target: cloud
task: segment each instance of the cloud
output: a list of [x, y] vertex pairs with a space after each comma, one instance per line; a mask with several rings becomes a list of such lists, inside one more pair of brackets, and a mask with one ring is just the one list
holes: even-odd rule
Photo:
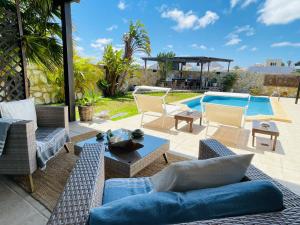
[[238, 47], [238, 51], [243, 51], [247, 49], [249, 47], [246, 45], [241, 46], [239, 49]]
[[84, 48], [80, 46], [77, 46], [75, 47], [77, 51], [78, 52], [82, 53], [84, 50]]
[[166, 46], [168, 47], [166, 48], [173, 49], [174, 47], [174, 46], [170, 44]]
[[161, 17], [170, 19], [176, 22], [178, 24], [172, 28], [175, 29], [173, 30], [180, 31], [190, 29], [196, 30], [201, 28], [205, 28], [207, 26], [211, 24], [214, 24], [219, 18], [219, 16], [215, 13], [211, 11], [206, 11], [205, 15], [204, 16], [199, 18], [193, 11], [183, 12], [183, 11], [176, 8], [172, 9], [167, 9], [166, 5], [162, 5], [159, 10], [161, 13]]
[[250, 49], [252, 50], [250, 51], [254, 52], [258, 50], [257, 47], [254, 47]]
[[114, 25], [111, 26], [106, 29], [108, 31], [112, 31], [117, 29], [118, 27], [118, 26], [114, 24]]
[[79, 36], [74, 35], [73, 38], [74, 41], [78, 42], [82, 40]]
[[117, 6], [120, 10], [125, 10], [127, 6], [124, 0], [120, 0]]
[[249, 6], [250, 4], [255, 3], [258, 1], [256, 0], [245, 0], [241, 6], [241, 8], [245, 8]]
[[227, 46], [231, 46], [239, 44], [242, 40], [240, 39], [238, 35], [232, 35], [227, 39], [229, 39], [226, 43], [225, 45]]
[[259, 11], [260, 16], [258, 17], [258, 21], [265, 24], [266, 25], [287, 24], [294, 21], [298, 19], [300, 19], [300, 1], [298, 0], [266, 0], [263, 6]]
[[225, 45], [227, 46], [231, 46], [239, 44], [242, 40], [240, 36], [243, 35], [248, 36], [252, 36], [256, 33], [255, 32], [254, 28], [249, 25], [245, 25], [243, 26], [236, 26], [234, 30], [230, 33], [226, 37], [228, 40]]
[[204, 45], [199, 45], [195, 43], [191, 45], [192, 48], [197, 49], [207, 50], [207, 47]]
[[104, 47], [112, 42], [112, 39], [108, 38], [100, 38], [95, 41], [91, 43], [91, 47], [95, 48], [96, 49], [100, 49], [102, 52], [104, 49]]
[[239, 2], [239, 0], [231, 0], [230, 3], [231, 8], [234, 8]]
[[232, 9], [238, 5], [241, 4], [241, 8], [245, 8], [252, 4], [257, 2], [257, 0], [241, 0], [243, 1], [239, 0], [231, 0], [230, 3], [230, 5], [231, 9]]
[[119, 50], [117, 51], [124, 49], [124, 44], [117, 44], [113, 46], [114, 51], [115, 50]]
[[300, 42], [291, 42], [285, 41], [287, 42], [280, 42], [274, 43], [270, 46], [273, 47], [300, 47]]

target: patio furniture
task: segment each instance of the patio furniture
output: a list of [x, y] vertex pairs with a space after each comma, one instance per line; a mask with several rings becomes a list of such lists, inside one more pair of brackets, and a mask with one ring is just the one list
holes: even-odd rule
[[[138, 139], [133, 139], [134, 142], [142, 145], [142, 147], [132, 152], [127, 152], [121, 153], [121, 151], [116, 152], [108, 150], [107, 141], [106, 137], [100, 141], [97, 140], [96, 137], [88, 139], [78, 143], [74, 145], [75, 154], [78, 155], [83, 151], [85, 151], [84, 148], [85, 144], [93, 144], [98, 143], [105, 144], [106, 150], [104, 154], [105, 158], [105, 167], [106, 171], [111, 171], [112, 173], [120, 175], [122, 177], [132, 177], [140, 171], [162, 156], [164, 157], [166, 163], [168, 163], [167, 154], [169, 150], [169, 140], [145, 134], [142, 138]], [[112, 132], [116, 136], [120, 136], [125, 138], [131, 135], [131, 131], [124, 129], [120, 129]]]
[[175, 122], [175, 128], [178, 129], [178, 123], [180, 120], [185, 121], [189, 124], [189, 132], [193, 133], [193, 124], [194, 120], [200, 119], [200, 127], [202, 124], [202, 113], [197, 111], [191, 111], [193, 112], [188, 111], [184, 111], [179, 113], [174, 116]]
[[[166, 97], [171, 89], [171, 88], [154, 87], [150, 86], [137, 86], [134, 91], [133, 94], [138, 110], [142, 115], [141, 120], [141, 126], [143, 126], [143, 123], [144, 115], [155, 116], [157, 116], [152, 113], [157, 113], [161, 115], [163, 119], [162, 123], [162, 127], [164, 127], [166, 117], [181, 109], [181, 107], [177, 105], [167, 104], [166, 103]], [[138, 94], [139, 91], [150, 91], [164, 92], [166, 93], [162, 96], [154, 96], [142, 94]]]
[[[272, 140], [273, 140], [272, 150], [275, 151], [276, 147], [277, 139], [279, 135], [280, 134], [278, 129], [275, 123], [273, 122], [268, 122], [269, 126], [270, 127], [265, 127], [261, 125], [261, 121], [254, 120], [252, 123], [252, 146], [254, 147], [255, 138], [255, 134], [257, 133], [261, 134], [270, 135], [271, 139]], [[274, 136], [274, 141], [273, 139]]]
[[[3, 155], [0, 158], [0, 174], [11, 175], [26, 175], [28, 179], [30, 193], [34, 191], [34, 187], [32, 175], [37, 169], [39, 164], [37, 160], [44, 159], [48, 157], [53, 157], [63, 146], [68, 151], [66, 144], [66, 142], [69, 136], [68, 107], [64, 106], [53, 107], [51, 106], [36, 106], [37, 122], [38, 128], [35, 132], [34, 121], [21, 121], [11, 124], [6, 141]], [[37, 158], [37, 148], [41, 149], [41, 155]]]
[[[101, 144], [88, 144], [84, 146], [84, 149], [70, 176], [63, 192], [48, 222], [48, 225], [84, 224], [88, 224], [89, 213], [92, 208], [101, 206], [102, 202], [104, 183], [104, 159], [105, 145]], [[248, 215], [201, 221], [197, 221], [183, 224], [195, 225], [198, 224], [297, 224], [300, 219], [300, 197], [295, 194], [285, 187], [255, 167], [250, 165], [245, 176], [244, 180], [266, 180], [270, 181], [280, 189], [283, 195], [284, 203], [284, 210], [278, 212]], [[226, 147], [214, 139], [200, 140], [199, 155], [199, 159], [204, 159], [235, 154]]]

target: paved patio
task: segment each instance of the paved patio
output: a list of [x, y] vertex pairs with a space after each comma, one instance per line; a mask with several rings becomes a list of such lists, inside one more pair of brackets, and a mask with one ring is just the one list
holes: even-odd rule
[[[276, 122], [279, 128], [280, 134], [275, 152], [271, 151], [271, 146], [265, 146], [271, 144], [269, 137], [259, 136], [255, 147], [251, 146], [252, 137], [251, 134], [251, 123], [247, 122], [244, 129], [231, 128], [222, 126], [210, 127], [207, 136], [205, 124], [201, 128], [198, 121], [195, 122], [193, 133], [187, 133], [188, 128], [184, 122], [179, 124], [179, 130], [175, 130], [173, 118], [168, 118], [165, 129], [161, 129], [161, 120], [154, 117], [145, 117], [146, 124], [143, 129], [146, 133], [170, 139], [170, 145], [171, 151], [191, 157], [197, 157], [198, 153], [199, 139], [212, 138], [217, 139], [237, 153], [256, 153], [252, 163], [269, 175], [288, 187], [296, 193], [300, 195], [300, 159], [299, 155], [300, 137], [300, 119], [299, 115], [300, 109], [300, 105], [294, 105], [294, 99], [285, 99], [280, 100], [286, 111], [292, 120], [292, 123]], [[40, 225], [45, 224], [50, 214], [45, 208], [12, 182], [0, 176], [0, 224], [21, 224]], [[100, 130], [105, 131], [109, 129], [113, 130], [120, 128], [134, 129], [140, 127], [140, 114], [129, 118], [114, 122], [97, 119], [90, 123], [85, 123], [75, 122], [70, 124], [71, 135], [76, 136], [94, 130]]]

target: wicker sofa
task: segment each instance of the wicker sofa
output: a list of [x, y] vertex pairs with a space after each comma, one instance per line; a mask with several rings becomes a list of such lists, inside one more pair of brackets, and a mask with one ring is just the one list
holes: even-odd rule
[[[91, 208], [101, 206], [102, 202], [103, 189], [104, 185], [104, 146], [100, 145], [85, 145], [84, 150], [81, 154], [80, 158], [77, 162], [75, 167], [70, 176], [63, 192], [48, 222], [48, 225], [88, 224], [89, 212]], [[300, 224], [300, 197], [289, 190], [258, 169], [253, 166], [250, 166], [245, 177], [246, 180], [270, 180], [283, 192], [285, 210], [279, 212], [242, 216], [202, 221], [198, 221], [187, 223], [183, 223], [188, 225], [199, 224]], [[199, 159], [204, 159], [235, 154], [233, 152], [215, 140], [211, 139], [200, 141], [199, 154]]]
[[[30, 193], [34, 191], [34, 186], [32, 176], [33, 172], [38, 168], [37, 157], [37, 141], [43, 142], [42, 138], [48, 140], [47, 134], [51, 132], [53, 134], [60, 132], [65, 132], [67, 136], [69, 132], [68, 110], [68, 106], [36, 106], [37, 120], [38, 130], [35, 131], [33, 121], [21, 121], [12, 124], [9, 130], [4, 150], [4, 154], [0, 157], [0, 174], [11, 175], [26, 175], [28, 179]], [[55, 152], [64, 146], [68, 152], [65, 140], [61, 140], [60, 143], [55, 146]]]

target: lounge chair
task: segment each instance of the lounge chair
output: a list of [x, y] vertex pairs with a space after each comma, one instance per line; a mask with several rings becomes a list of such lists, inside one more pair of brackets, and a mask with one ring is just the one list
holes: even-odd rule
[[[166, 104], [166, 103], [165, 99], [171, 89], [171, 88], [152, 87], [150, 86], [137, 86], [134, 91], [133, 94], [138, 110], [142, 115], [141, 120], [141, 126], [143, 126], [143, 123], [144, 115], [155, 116], [158, 114], [163, 118], [162, 127], [164, 127], [166, 117], [173, 114], [181, 109], [182, 107], [178, 105]], [[141, 93], [137, 93], [140, 91], [151, 91], [164, 92], [166, 93], [162, 96], [156, 96], [146, 95]]]

